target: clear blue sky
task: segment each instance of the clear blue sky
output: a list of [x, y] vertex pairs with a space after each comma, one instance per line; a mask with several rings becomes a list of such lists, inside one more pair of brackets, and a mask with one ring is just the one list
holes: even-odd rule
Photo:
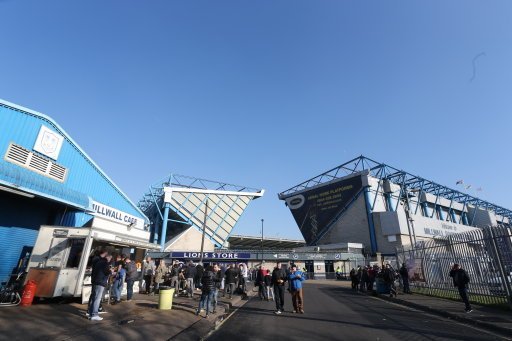
[[259, 235], [261, 218], [265, 218], [265, 235], [294, 238], [302, 237], [288, 210], [277, 198], [277, 193], [361, 154], [452, 187], [459, 178], [485, 190], [474, 194], [499, 205], [512, 208], [510, 173], [510, 131], [512, 116], [512, 2], [508, 1], [238, 1], [40, 1], [0, 0], [0, 98], [40, 111], [54, 118], [136, 203], [148, 186], [171, 172], [267, 189], [265, 197], [252, 202], [234, 233]]

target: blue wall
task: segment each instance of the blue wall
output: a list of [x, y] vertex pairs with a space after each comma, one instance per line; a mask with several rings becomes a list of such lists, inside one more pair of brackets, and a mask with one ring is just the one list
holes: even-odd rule
[[17, 262], [24, 246], [33, 246], [37, 238], [38, 230], [16, 227], [10, 227], [0, 226], [0, 282], [6, 282], [14, 268], [17, 266]]
[[[51, 183], [47, 191], [67, 193], [77, 192], [89, 196], [94, 200], [141, 218], [145, 218], [135, 205], [108, 178], [85, 154], [71, 139], [67, 134], [60, 129], [57, 124], [48, 118], [7, 106], [4, 102], [0, 101], [0, 162], [1, 166], [0, 179], [11, 183], [13, 176], [7, 176], [15, 171], [23, 174], [29, 174], [33, 184], [31, 188], [35, 189], [37, 182]], [[57, 163], [68, 169], [68, 175], [64, 183], [59, 182], [9, 163], [3, 159], [8, 147], [11, 142], [18, 144], [27, 149], [32, 150], [42, 124], [66, 137], [65, 138]], [[62, 195], [62, 200], [69, 201], [69, 195]]]
[[[0, 100], [0, 183], [17, 186], [21, 189], [45, 196], [32, 198], [25, 197], [0, 190], [0, 281], [6, 281], [16, 266], [23, 248], [33, 246], [36, 240], [40, 225], [55, 225], [75, 227], [86, 226], [93, 217], [84, 211], [92, 208], [91, 199], [143, 219], [148, 220], [129, 199], [73, 141], [54, 121], [43, 115]], [[55, 162], [68, 169], [67, 177], [63, 183], [6, 161], [4, 157], [11, 142], [32, 151], [42, 124], [64, 137], [64, 141], [58, 158]]]

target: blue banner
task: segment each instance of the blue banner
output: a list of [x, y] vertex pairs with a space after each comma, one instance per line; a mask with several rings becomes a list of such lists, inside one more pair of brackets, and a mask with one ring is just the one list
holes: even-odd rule
[[[231, 260], [250, 259], [251, 255], [250, 253], [244, 253], [222, 252], [203, 252], [203, 260], [213, 259], [222, 260]], [[198, 259], [202, 258], [200, 252], [171, 252], [170, 256], [173, 258]]]

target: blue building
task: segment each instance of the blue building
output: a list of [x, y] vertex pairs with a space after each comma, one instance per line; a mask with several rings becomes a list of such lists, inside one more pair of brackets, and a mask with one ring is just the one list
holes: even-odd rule
[[0, 99], [0, 269], [0, 280], [4, 281], [13, 273], [24, 267], [36, 240], [40, 226], [45, 225], [73, 227], [87, 227], [91, 225], [93, 218], [98, 217], [139, 230], [147, 230], [149, 221], [143, 213], [55, 121], [42, 114]]

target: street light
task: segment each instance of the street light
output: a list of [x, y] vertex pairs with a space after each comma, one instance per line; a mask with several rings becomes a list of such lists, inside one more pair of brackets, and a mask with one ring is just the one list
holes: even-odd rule
[[261, 219], [261, 246], [262, 260], [263, 262], [263, 246], [264, 230], [264, 219]]

